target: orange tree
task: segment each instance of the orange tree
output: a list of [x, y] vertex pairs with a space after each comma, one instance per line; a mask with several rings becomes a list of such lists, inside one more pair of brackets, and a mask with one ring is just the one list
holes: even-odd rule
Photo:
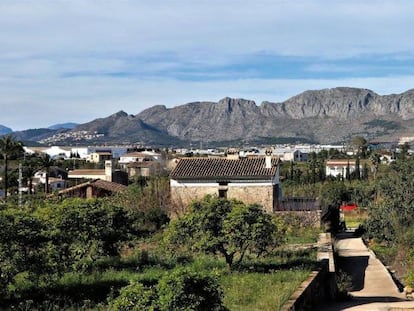
[[234, 264], [239, 265], [247, 253], [251, 253], [257, 256], [263, 255], [269, 247], [277, 244], [280, 240], [276, 225], [271, 215], [265, 212], [262, 207], [256, 204], [247, 205], [239, 201], [206, 196], [202, 200], [193, 202], [188, 213], [177, 219], [172, 221], [166, 235], [167, 242], [175, 249], [182, 247], [189, 250], [222, 255], [225, 259], [228, 266], [232, 268]]

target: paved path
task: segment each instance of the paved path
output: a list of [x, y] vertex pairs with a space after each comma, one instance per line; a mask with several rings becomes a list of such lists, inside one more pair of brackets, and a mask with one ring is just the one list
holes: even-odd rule
[[335, 243], [335, 248], [338, 253], [337, 268], [341, 268], [352, 276], [353, 289], [350, 293], [351, 297], [349, 301], [338, 303], [332, 303], [319, 309], [324, 311], [345, 310], [388, 310], [392, 311], [401, 310], [414, 310], [414, 301], [406, 301], [404, 293], [400, 292], [384, 265], [376, 258], [375, 254], [368, 250], [360, 238], [356, 238], [344, 233]]

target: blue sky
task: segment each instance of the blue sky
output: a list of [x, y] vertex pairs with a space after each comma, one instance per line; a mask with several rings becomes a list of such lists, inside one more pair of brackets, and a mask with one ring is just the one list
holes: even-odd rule
[[380, 94], [400, 93], [414, 87], [414, 1], [336, 0], [327, 1], [309, 0], [204, 1], [176, 0], [162, 1], [60, 0], [0, 0], [0, 123], [16, 130], [44, 127], [61, 122], [86, 122], [123, 110], [132, 115], [154, 105], [161, 104], [170, 107], [194, 101], [217, 101], [225, 96], [253, 99], [258, 105], [263, 101], [279, 102], [306, 90], [344, 86], [368, 88]]

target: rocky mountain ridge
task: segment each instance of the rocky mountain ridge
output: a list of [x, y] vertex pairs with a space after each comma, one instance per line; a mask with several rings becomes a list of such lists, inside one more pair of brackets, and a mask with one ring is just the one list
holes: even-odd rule
[[210, 102], [195, 102], [171, 108], [163, 106], [155, 106], [145, 110], [135, 116], [145, 122], [181, 139], [195, 141], [216, 141], [244, 139], [252, 139], [259, 137], [277, 137], [302, 138], [306, 140], [324, 143], [343, 141], [355, 135], [362, 135], [371, 138], [391, 139], [406, 132], [410, 133], [414, 126], [414, 121], [409, 121], [414, 118], [414, 89], [404, 93], [381, 96], [370, 90], [364, 89], [338, 87], [340, 88], [306, 91], [281, 103], [264, 102], [259, 105], [250, 100], [225, 98], [216, 103]]
[[[192, 142], [214, 143], [221, 142], [254, 142], [258, 141], [276, 142], [281, 139], [285, 141], [303, 141], [319, 143], [331, 143], [347, 141], [353, 136], [360, 135], [372, 140], [393, 140], [400, 136], [413, 136], [414, 126], [414, 89], [401, 94], [379, 95], [368, 89], [337, 87], [339, 88], [306, 91], [280, 103], [263, 102], [258, 106], [254, 101], [227, 97], [217, 102], [194, 102], [170, 108], [160, 105], [149, 108], [135, 115], [131, 115], [120, 111], [106, 118], [101, 118], [78, 126], [68, 131], [61, 132], [59, 137], [75, 137], [72, 133], [94, 133], [97, 143], [134, 143], [177, 146], [187, 145]], [[65, 142], [71, 143], [69, 138]]]

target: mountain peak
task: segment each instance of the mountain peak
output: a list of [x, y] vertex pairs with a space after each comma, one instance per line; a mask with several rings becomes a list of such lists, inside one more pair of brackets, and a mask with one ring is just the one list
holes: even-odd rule
[[0, 135], [6, 135], [12, 133], [13, 131], [12, 129], [3, 125], [0, 125]]
[[68, 122], [66, 123], [55, 124], [53, 125], [48, 127], [48, 129], [56, 130], [61, 129], [72, 129], [79, 125], [78, 123]]
[[127, 113], [122, 110], [119, 111], [111, 115], [110, 117], [117, 117], [115, 118], [127, 117], [128, 115]]

